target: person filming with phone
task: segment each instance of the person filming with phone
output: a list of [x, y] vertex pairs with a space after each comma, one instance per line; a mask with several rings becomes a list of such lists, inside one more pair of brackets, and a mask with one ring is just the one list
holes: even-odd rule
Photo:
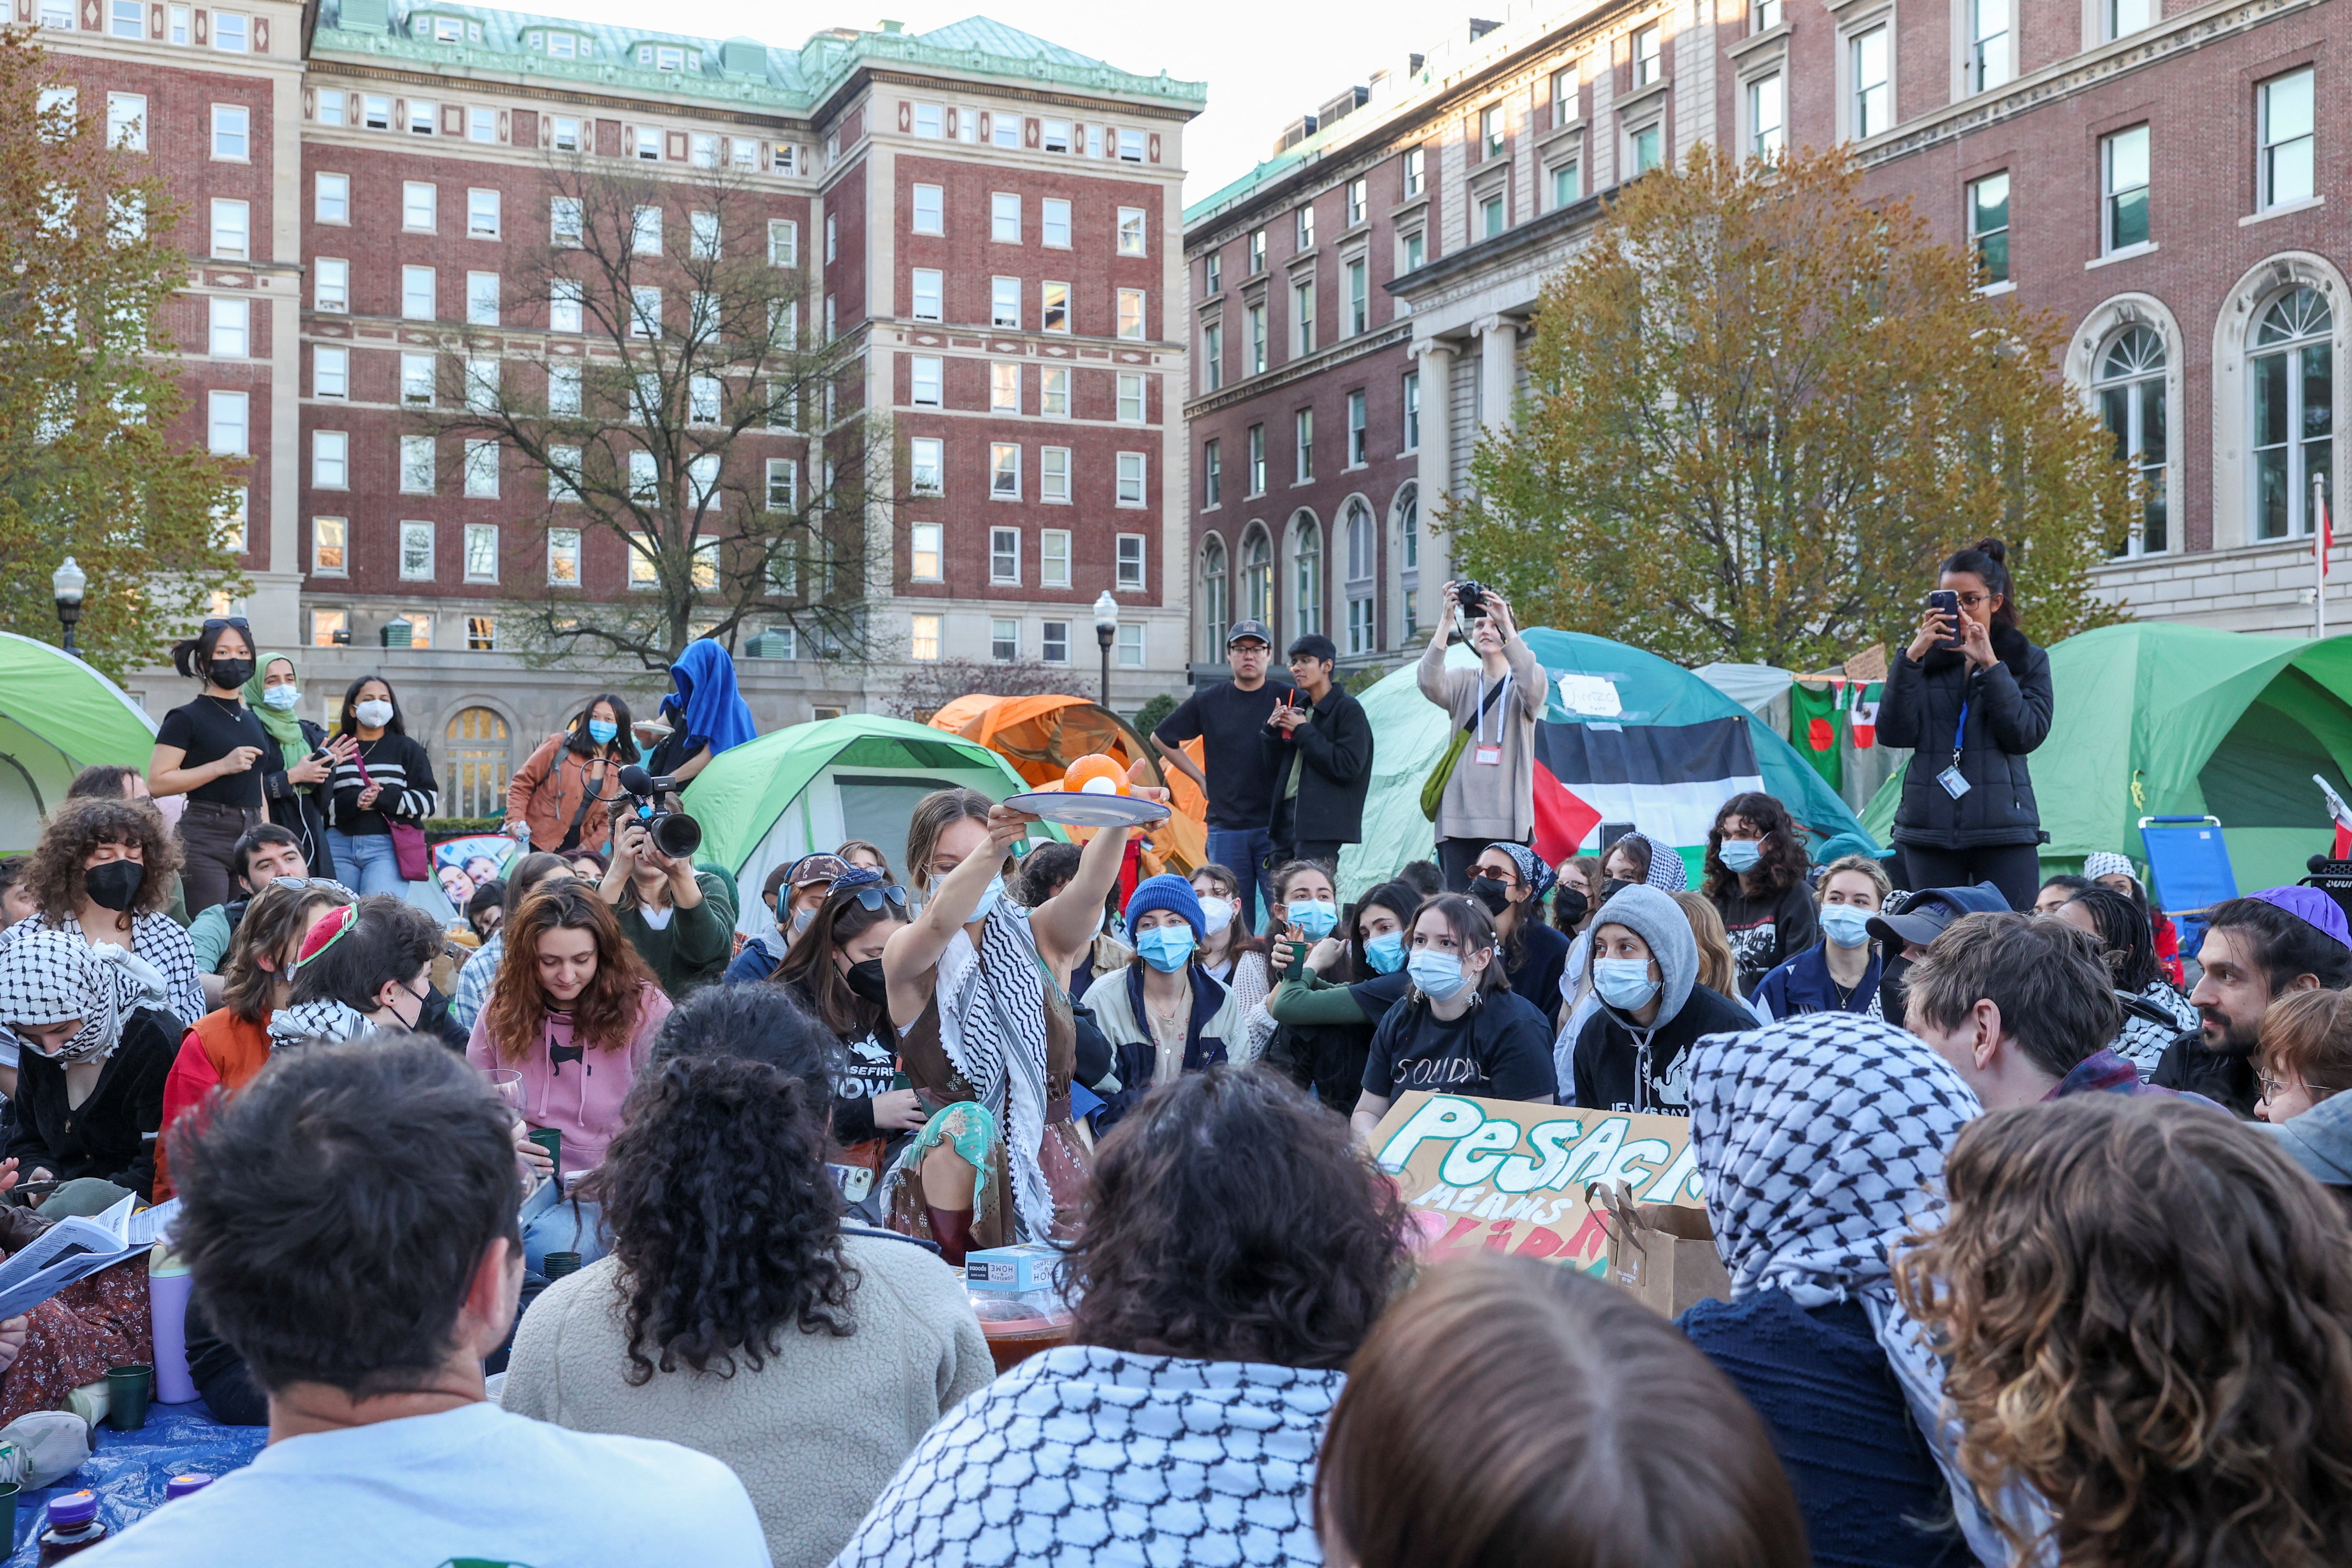
[[[1445, 889], [1469, 892], [1475, 864], [1494, 843], [1528, 844], [1534, 838], [1533, 777], [1535, 727], [1545, 709], [1547, 684], [1543, 668], [1517, 633], [1509, 607], [1498, 593], [1474, 582], [1446, 584], [1438, 624], [1418, 664], [1416, 679], [1423, 696], [1448, 710], [1456, 743], [1448, 743], [1449, 770], [1444, 777], [1433, 818]], [[1465, 624], [1464, 636], [1479, 657], [1477, 669], [1448, 669], [1446, 656], [1458, 616]]]
[[2039, 879], [2038, 847], [2042, 837], [2027, 759], [2050, 732], [2054, 699], [2047, 655], [2021, 632], [2002, 541], [1989, 538], [1946, 559], [1913, 640], [1893, 662], [1878, 716], [1878, 738], [1887, 744], [1912, 748], [1892, 833], [1912, 888], [1966, 887], [1990, 880], [2018, 911], [2032, 909]]
[[1266, 719], [1261, 740], [1264, 757], [1275, 765], [1275, 784], [1270, 826], [1276, 860], [1312, 859], [1336, 871], [1341, 847], [1360, 840], [1362, 812], [1371, 778], [1374, 741], [1370, 721], [1360, 702], [1332, 680], [1338, 650], [1330, 638], [1317, 632], [1297, 637], [1288, 649], [1288, 663], [1296, 689], [1286, 694]]

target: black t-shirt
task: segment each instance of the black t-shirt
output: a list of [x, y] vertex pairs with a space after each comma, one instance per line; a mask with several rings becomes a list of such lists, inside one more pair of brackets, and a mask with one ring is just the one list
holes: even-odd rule
[[1549, 1037], [1542, 1016], [1510, 990], [1491, 993], [1455, 1020], [1439, 1019], [1423, 1001], [1391, 1006], [1373, 1035], [1364, 1070], [1363, 1089], [1391, 1100], [1413, 1089], [1499, 1100], [1552, 1102], [1558, 1088]]
[[212, 763], [240, 746], [260, 747], [262, 755], [250, 769], [224, 775], [188, 792], [188, 798], [244, 809], [261, 809], [265, 772], [283, 769], [282, 753], [254, 715], [243, 703], [201, 694], [191, 701], [168, 711], [159, 726], [156, 741], [159, 745], [181, 748], [184, 753], [183, 767], [194, 768]]
[[[1291, 688], [1270, 678], [1253, 691], [1241, 691], [1229, 682], [1201, 688], [1185, 700], [1154, 731], [1154, 738], [1174, 748], [1196, 737], [1203, 740], [1204, 773], [1212, 784], [1206, 812], [1207, 826], [1223, 829], [1264, 828], [1271, 817], [1276, 769], [1261, 742], [1266, 720]], [[1249, 868], [1234, 868], [1246, 876]]]
[[[832, 1075], [835, 1098], [833, 1122], [836, 1138], [845, 1143], [861, 1142], [879, 1135], [874, 1121], [873, 1100], [891, 1089], [898, 1068], [895, 1040], [885, 1026], [875, 1028], [856, 1038], [837, 1036], [825, 1063]], [[822, 1022], [815, 1002], [805, 987], [793, 982], [787, 986], [807, 1014]]]
[[1735, 963], [1738, 996], [1750, 996], [1767, 973], [1782, 963], [1814, 945], [1821, 939], [1818, 916], [1811, 892], [1801, 882], [1793, 882], [1785, 889], [1751, 898], [1736, 886], [1727, 895], [1713, 900], [1725, 923]]

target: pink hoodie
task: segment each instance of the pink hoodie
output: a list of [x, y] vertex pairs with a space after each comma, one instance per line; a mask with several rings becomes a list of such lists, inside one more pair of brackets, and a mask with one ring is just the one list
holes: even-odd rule
[[[637, 1026], [625, 1051], [588, 1047], [577, 1061], [568, 1058], [573, 1026], [568, 1015], [547, 1014], [544, 1040], [520, 1063], [503, 1061], [487, 1034], [489, 1014], [487, 1006], [477, 1017], [467, 1045], [467, 1059], [478, 1068], [515, 1067], [522, 1075], [525, 1121], [533, 1128], [554, 1128], [562, 1131], [562, 1172], [567, 1178], [602, 1163], [608, 1142], [620, 1127], [622, 1104], [649, 1057], [651, 1043], [673, 1006], [668, 997], [653, 983], [642, 985]], [[552, 1048], [567, 1047], [567, 1060], [554, 1062]]]

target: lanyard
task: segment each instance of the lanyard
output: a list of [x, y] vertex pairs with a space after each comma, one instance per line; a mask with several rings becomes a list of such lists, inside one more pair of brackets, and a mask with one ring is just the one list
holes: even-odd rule
[[1961, 759], [1964, 731], [1969, 703], [1964, 699], [1956, 726], [1953, 746], [1953, 765], [1958, 768]]
[[1476, 716], [1476, 742], [1481, 747], [1490, 743], [1498, 746], [1502, 743], [1506, 718], [1501, 711], [1507, 700], [1514, 677], [1507, 671], [1496, 689], [1493, 704], [1497, 710], [1494, 741], [1489, 743], [1486, 731], [1486, 720], [1490, 700], [1487, 695], [1486, 679], [1482, 671], [1479, 678], [1480, 704]]

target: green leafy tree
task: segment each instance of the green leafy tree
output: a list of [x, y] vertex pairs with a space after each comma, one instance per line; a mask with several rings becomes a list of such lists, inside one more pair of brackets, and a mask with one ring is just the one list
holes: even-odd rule
[[221, 595], [247, 586], [234, 552], [236, 481], [231, 465], [170, 434], [188, 407], [178, 377], [176, 347], [161, 327], [168, 300], [190, 280], [188, 261], [171, 243], [179, 216], [144, 153], [110, 142], [103, 102], [82, 101], [28, 28], [0, 27], [0, 556], [17, 564], [0, 579], [0, 627], [47, 642], [58, 637], [49, 573], [70, 553], [89, 577], [76, 643], [90, 664], [115, 677], [160, 658], [169, 640]]
[[1719, 659], [1817, 668], [1863, 644], [1907, 640], [1940, 557], [1987, 534], [2006, 539], [2026, 630], [2044, 643], [2121, 616], [2089, 593], [2089, 570], [2121, 533], [2137, 500], [2110, 435], [2054, 370], [2064, 336], [2055, 322], [1979, 293], [1972, 258], [1937, 242], [1906, 205], [1865, 198], [1857, 171], [1839, 153], [1741, 163], [1702, 147], [1679, 169], [1661, 170], [1629, 185], [1542, 297], [1516, 425], [1480, 439], [1466, 495], [1441, 510], [1458, 574], [1502, 588], [1521, 620], [1612, 637], [1691, 665]]

